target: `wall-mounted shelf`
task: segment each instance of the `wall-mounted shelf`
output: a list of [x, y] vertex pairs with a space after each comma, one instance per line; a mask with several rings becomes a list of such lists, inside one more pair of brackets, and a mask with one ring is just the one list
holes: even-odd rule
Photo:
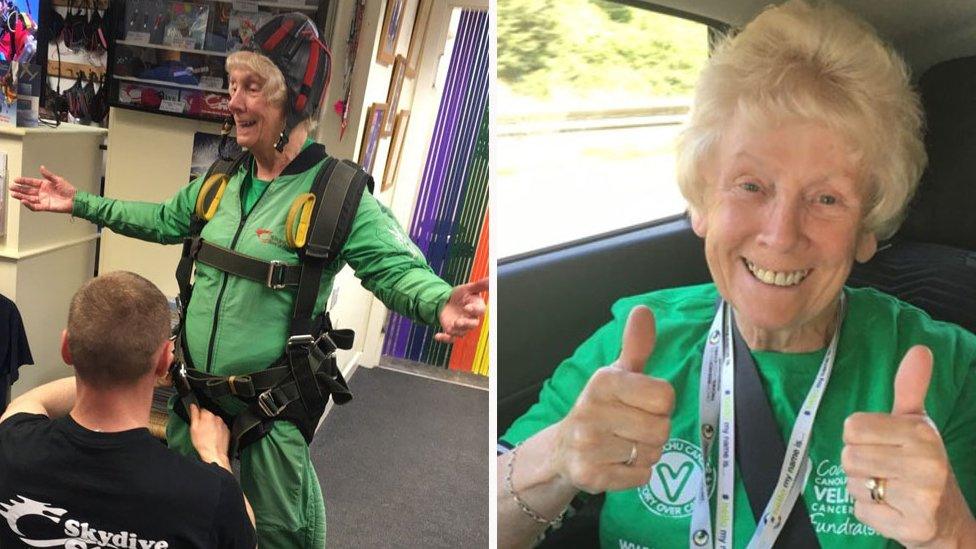
[[126, 40], [117, 40], [116, 44], [136, 47], [140, 47], [186, 53], [193, 53], [212, 56], [220, 56], [225, 57], [230, 55], [226, 52], [199, 49], [183, 48], [162, 44], [155, 44], [147, 42], [132, 41]]
[[230, 53], [239, 50], [261, 26], [279, 12], [304, 11], [314, 20], [319, 4], [308, 5], [300, 0], [117, 0], [120, 9], [119, 26], [109, 57], [109, 101], [111, 106], [154, 113], [217, 121], [229, 115], [225, 62]]
[[227, 90], [223, 88], [216, 88], [197, 85], [183, 84], [167, 81], [124, 76], [116, 76], [115, 79], [122, 81], [136, 82], [156, 86], [160, 86], [203, 91], [215, 93], [221, 93], [226, 94]]
[[[259, 7], [264, 7], [275, 8], [281, 10], [293, 10], [312, 13], [316, 11], [318, 7], [298, 3], [294, 3], [267, 1], [259, 1], [255, 4]], [[217, 3], [226, 3], [233, 4], [238, 2], [238, 0], [211, 0]]]

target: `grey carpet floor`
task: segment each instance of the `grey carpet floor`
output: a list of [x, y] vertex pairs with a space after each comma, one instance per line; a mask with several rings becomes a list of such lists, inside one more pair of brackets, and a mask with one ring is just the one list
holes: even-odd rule
[[310, 448], [326, 503], [327, 545], [330, 549], [353, 547], [487, 547], [488, 543], [488, 428], [488, 392], [384, 369], [359, 368], [349, 381], [354, 397], [350, 403], [334, 407], [323, 423]]

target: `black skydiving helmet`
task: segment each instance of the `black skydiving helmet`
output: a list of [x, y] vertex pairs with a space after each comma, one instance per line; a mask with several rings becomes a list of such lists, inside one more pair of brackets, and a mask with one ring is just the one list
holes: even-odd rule
[[331, 73], [331, 51], [321, 39], [313, 21], [303, 14], [294, 12], [277, 15], [262, 26], [241, 49], [267, 56], [283, 74], [287, 92], [285, 126], [275, 144], [275, 149], [281, 152], [287, 142], [290, 131], [302, 121], [315, 115], [324, 99]]

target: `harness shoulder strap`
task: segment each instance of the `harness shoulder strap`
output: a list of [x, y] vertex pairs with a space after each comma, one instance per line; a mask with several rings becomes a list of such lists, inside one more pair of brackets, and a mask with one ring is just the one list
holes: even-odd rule
[[312, 331], [312, 315], [324, 267], [338, 256], [349, 237], [362, 195], [367, 188], [372, 191], [372, 177], [352, 161], [329, 158], [322, 165], [311, 187], [311, 192], [316, 198], [308, 242], [305, 248], [299, 252], [302, 268], [290, 332], [291, 336], [309, 335]]
[[364, 190], [368, 189], [372, 194], [374, 183], [372, 177], [356, 164], [348, 160], [328, 159], [320, 170], [310, 190], [316, 197], [316, 205], [312, 213], [313, 224], [308, 244], [305, 249], [305, 254], [330, 260], [337, 256], [348, 238]]
[[369, 176], [355, 164], [330, 158], [321, 165], [312, 186], [312, 192], [316, 197], [309, 240], [301, 256], [302, 268], [285, 352], [303, 406], [308, 416], [319, 417], [324, 410], [329, 394], [323, 395], [315, 377], [316, 372], [310, 361], [309, 344], [313, 347], [312, 334], [314, 327], [313, 313], [325, 266], [336, 258], [347, 240], [364, 190], [368, 185]]

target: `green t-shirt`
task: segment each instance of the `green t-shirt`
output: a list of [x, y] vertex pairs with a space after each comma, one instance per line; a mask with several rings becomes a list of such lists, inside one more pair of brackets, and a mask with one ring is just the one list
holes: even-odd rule
[[[840, 337], [838, 355], [814, 425], [809, 448], [812, 469], [802, 495], [822, 547], [853, 549], [887, 547], [890, 543], [855, 518], [840, 459], [844, 419], [856, 411], [888, 412], [893, 404], [893, 379], [903, 354], [915, 343], [931, 347], [935, 360], [933, 376], [926, 400], [926, 410], [941, 432], [959, 485], [971, 508], [976, 508], [976, 380], [971, 372], [976, 368], [976, 336], [957, 326], [932, 320], [925, 312], [873, 289], [844, 289], [850, 302]], [[629, 490], [607, 493], [600, 520], [601, 546], [614, 548], [687, 547], [694, 498], [703, 470], [698, 434], [699, 378], [707, 331], [714, 316], [717, 292], [713, 284], [659, 291], [618, 301], [612, 309], [614, 318], [579, 347], [572, 357], [562, 363], [543, 387], [538, 402], [512, 424], [501, 440], [509, 446], [520, 442], [566, 416], [595, 369], [613, 362], [619, 355], [623, 327], [630, 309], [642, 303], [654, 311], [658, 335], [654, 352], [644, 369], [647, 374], [669, 381], [677, 391], [670, 438], [648, 484]], [[808, 353], [752, 352], [784, 441], [788, 440], [797, 412], [811, 385], [826, 350]], [[735, 493], [734, 547], [745, 547], [756, 528], [744, 487], [737, 473]], [[715, 446], [708, 462], [708, 478], [716, 479]], [[716, 488], [710, 487], [713, 509]]]
[[245, 178], [242, 186], [246, 191], [243, 200], [243, 211], [245, 215], [249, 214], [257, 202], [269, 186], [271, 182], [257, 178], [255, 174], [255, 168], [252, 166]]
[[[257, 166], [253, 158], [250, 162], [250, 167], [247, 171], [244, 179], [242, 183], [243, 195], [243, 202], [242, 206], [244, 215], [248, 215], [254, 206], [270, 185], [271, 181], [259, 179], [256, 174]], [[303, 151], [309, 146], [314, 143], [313, 139], [307, 138], [304, 143], [301, 150]]]

